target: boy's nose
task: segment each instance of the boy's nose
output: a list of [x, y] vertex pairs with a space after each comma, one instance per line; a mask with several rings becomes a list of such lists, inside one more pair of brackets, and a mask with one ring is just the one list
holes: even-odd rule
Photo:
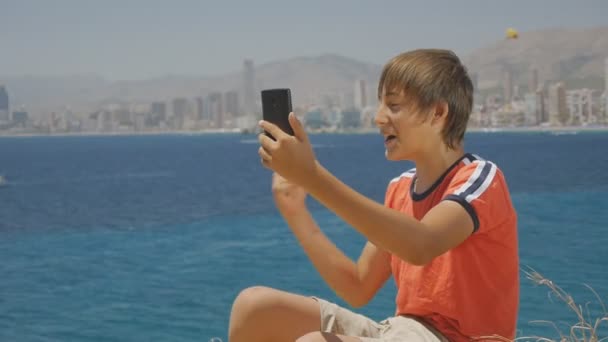
[[388, 120], [387, 116], [382, 109], [379, 109], [376, 113], [374, 118], [374, 122], [377, 127], [380, 127], [386, 124], [387, 124]]

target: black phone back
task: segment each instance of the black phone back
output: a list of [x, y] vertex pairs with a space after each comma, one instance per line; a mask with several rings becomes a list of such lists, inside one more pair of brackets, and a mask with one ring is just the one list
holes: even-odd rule
[[[263, 116], [264, 120], [275, 124], [285, 132], [291, 135], [294, 134], [288, 120], [289, 113], [293, 111], [291, 97], [291, 92], [289, 88], [279, 88], [275, 89], [270, 89], [262, 90], [261, 93]], [[268, 132], [267, 135], [271, 136]]]

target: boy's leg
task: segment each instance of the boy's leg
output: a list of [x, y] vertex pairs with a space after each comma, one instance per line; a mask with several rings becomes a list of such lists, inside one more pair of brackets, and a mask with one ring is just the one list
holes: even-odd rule
[[228, 333], [230, 342], [249, 341], [293, 341], [308, 333], [320, 330], [320, 309], [319, 304], [315, 299], [266, 287], [252, 287], [242, 291], [235, 300], [231, 313]]
[[[363, 342], [362, 338], [341, 335], [324, 332], [313, 332], [305, 335], [297, 339], [296, 342]], [[370, 341], [373, 339], [366, 339]], [[380, 339], [376, 341], [381, 341]]]
[[384, 335], [384, 339], [396, 341], [400, 340], [422, 342], [448, 342], [448, 339], [432, 326], [413, 316], [398, 316], [387, 319], [391, 328], [386, 331]]

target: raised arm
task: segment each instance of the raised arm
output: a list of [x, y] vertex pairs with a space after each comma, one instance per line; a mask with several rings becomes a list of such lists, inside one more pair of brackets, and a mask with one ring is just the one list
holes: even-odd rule
[[351, 306], [359, 307], [368, 303], [390, 275], [390, 255], [368, 241], [356, 263], [347, 256], [323, 233], [306, 207], [305, 202], [306, 193], [302, 188], [287, 181], [275, 173], [273, 179], [273, 194], [277, 207], [284, 218], [310, 260], [323, 279], [336, 294]]

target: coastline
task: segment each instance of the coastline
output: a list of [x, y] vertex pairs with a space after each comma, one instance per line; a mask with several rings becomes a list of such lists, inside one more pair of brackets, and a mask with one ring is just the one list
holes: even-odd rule
[[[134, 131], [112, 132], [61, 132], [53, 133], [31, 132], [0, 132], [0, 138], [48, 137], [69, 137], [134, 136], [184, 135], [203, 135], [220, 134], [253, 135], [259, 132], [246, 131], [242, 131], [238, 129], [223, 129], [219, 130], [201, 130], [197, 131], [179, 130], [155, 131], [144, 131], [140, 132]], [[522, 127], [499, 127], [485, 128], [475, 127], [467, 128], [467, 133], [546, 133], [559, 135], [596, 132], [601, 133], [608, 132], [608, 125], [606, 126], [558, 126], [544, 127], [540, 126]], [[359, 130], [329, 131], [308, 131], [307, 133], [311, 135], [330, 134], [376, 134], [379, 132], [375, 129], [361, 129]]]
[[535, 133], [567, 133], [590, 132], [608, 132], [608, 126], [553, 126], [549, 127], [537, 126], [532, 126], [530, 127], [515, 127], [493, 128], [468, 128], [466, 132], [477, 133], [499, 133], [503, 132], [508, 133], [528, 133], [526, 132]]

